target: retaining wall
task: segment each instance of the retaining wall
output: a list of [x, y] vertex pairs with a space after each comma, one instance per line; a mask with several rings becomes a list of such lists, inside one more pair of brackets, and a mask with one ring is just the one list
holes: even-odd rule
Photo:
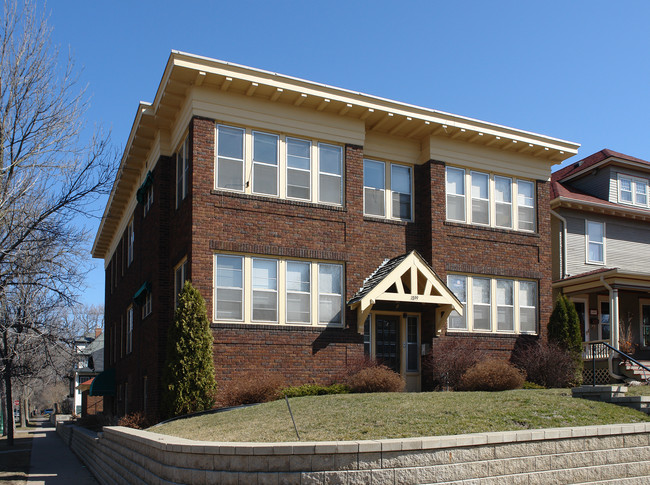
[[102, 484], [160, 484], [181, 483], [204, 484], [401, 484], [424, 483], [470, 484], [627, 483], [643, 483], [650, 475], [650, 423], [485, 433], [451, 436], [347, 442], [229, 443], [192, 441], [124, 427], [107, 427], [99, 435], [76, 426], [57, 423], [57, 431]]

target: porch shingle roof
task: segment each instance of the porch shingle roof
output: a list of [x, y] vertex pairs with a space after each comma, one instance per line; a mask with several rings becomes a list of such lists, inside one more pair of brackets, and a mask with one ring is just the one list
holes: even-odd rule
[[408, 256], [408, 253], [389, 259], [385, 259], [375, 270], [369, 277], [365, 279], [363, 285], [357, 292], [348, 302], [349, 305], [361, 300], [366, 295], [374, 288], [394, 269]]

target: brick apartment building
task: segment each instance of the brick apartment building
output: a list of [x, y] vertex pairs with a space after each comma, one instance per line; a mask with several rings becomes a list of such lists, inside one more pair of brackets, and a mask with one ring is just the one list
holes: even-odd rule
[[577, 153], [578, 144], [277, 74], [174, 51], [170, 56], [153, 102], [140, 104], [91, 254], [106, 261], [106, 368], [115, 374], [115, 394], [108, 406], [118, 413], [157, 409], [167, 330], [173, 316], [176, 296], [184, 280], [189, 278], [204, 296], [212, 322], [216, 379], [220, 383], [254, 369], [280, 373], [292, 384], [330, 380], [364, 352], [385, 362], [406, 377], [408, 390], [421, 389], [423, 356], [441, 338], [473, 339], [493, 352], [510, 352], [521, 336], [543, 336], [551, 307], [551, 267], [549, 189], [551, 166]]

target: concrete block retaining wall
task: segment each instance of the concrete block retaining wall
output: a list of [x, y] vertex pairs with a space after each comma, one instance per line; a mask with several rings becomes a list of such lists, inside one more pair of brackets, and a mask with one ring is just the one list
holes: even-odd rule
[[199, 442], [121, 427], [109, 427], [97, 434], [75, 426], [57, 423], [57, 432], [103, 484], [169, 484], [174, 483], [217, 484], [401, 484], [422, 483], [473, 484], [624, 483], [642, 483], [650, 477], [650, 423], [485, 433], [451, 436], [346, 442], [239, 443]]

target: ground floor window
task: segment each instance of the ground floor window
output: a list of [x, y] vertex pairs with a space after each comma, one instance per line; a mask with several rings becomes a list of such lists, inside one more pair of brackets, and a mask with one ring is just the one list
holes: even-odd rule
[[344, 311], [344, 264], [329, 262], [263, 257], [248, 255], [228, 254], [216, 253], [214, 257], [215, 276], [214, 287], [214, 320], [219, 321], [230, 321], [250, 323], [264, 323], [298, 325], [317, 325], [342, 326]]
[[504, 278], [493, 278], [475, 275], [450, 274], [447, 278], [448, 286], [463, 305], [463, 316], [453, 310], [448, 319], [448, 331], [457, 331], [507, 333], [521, 333], [532, 334], [537, 333], [537, 317], [538, 313], [537, 282], [529, 280], [515, 280]]

